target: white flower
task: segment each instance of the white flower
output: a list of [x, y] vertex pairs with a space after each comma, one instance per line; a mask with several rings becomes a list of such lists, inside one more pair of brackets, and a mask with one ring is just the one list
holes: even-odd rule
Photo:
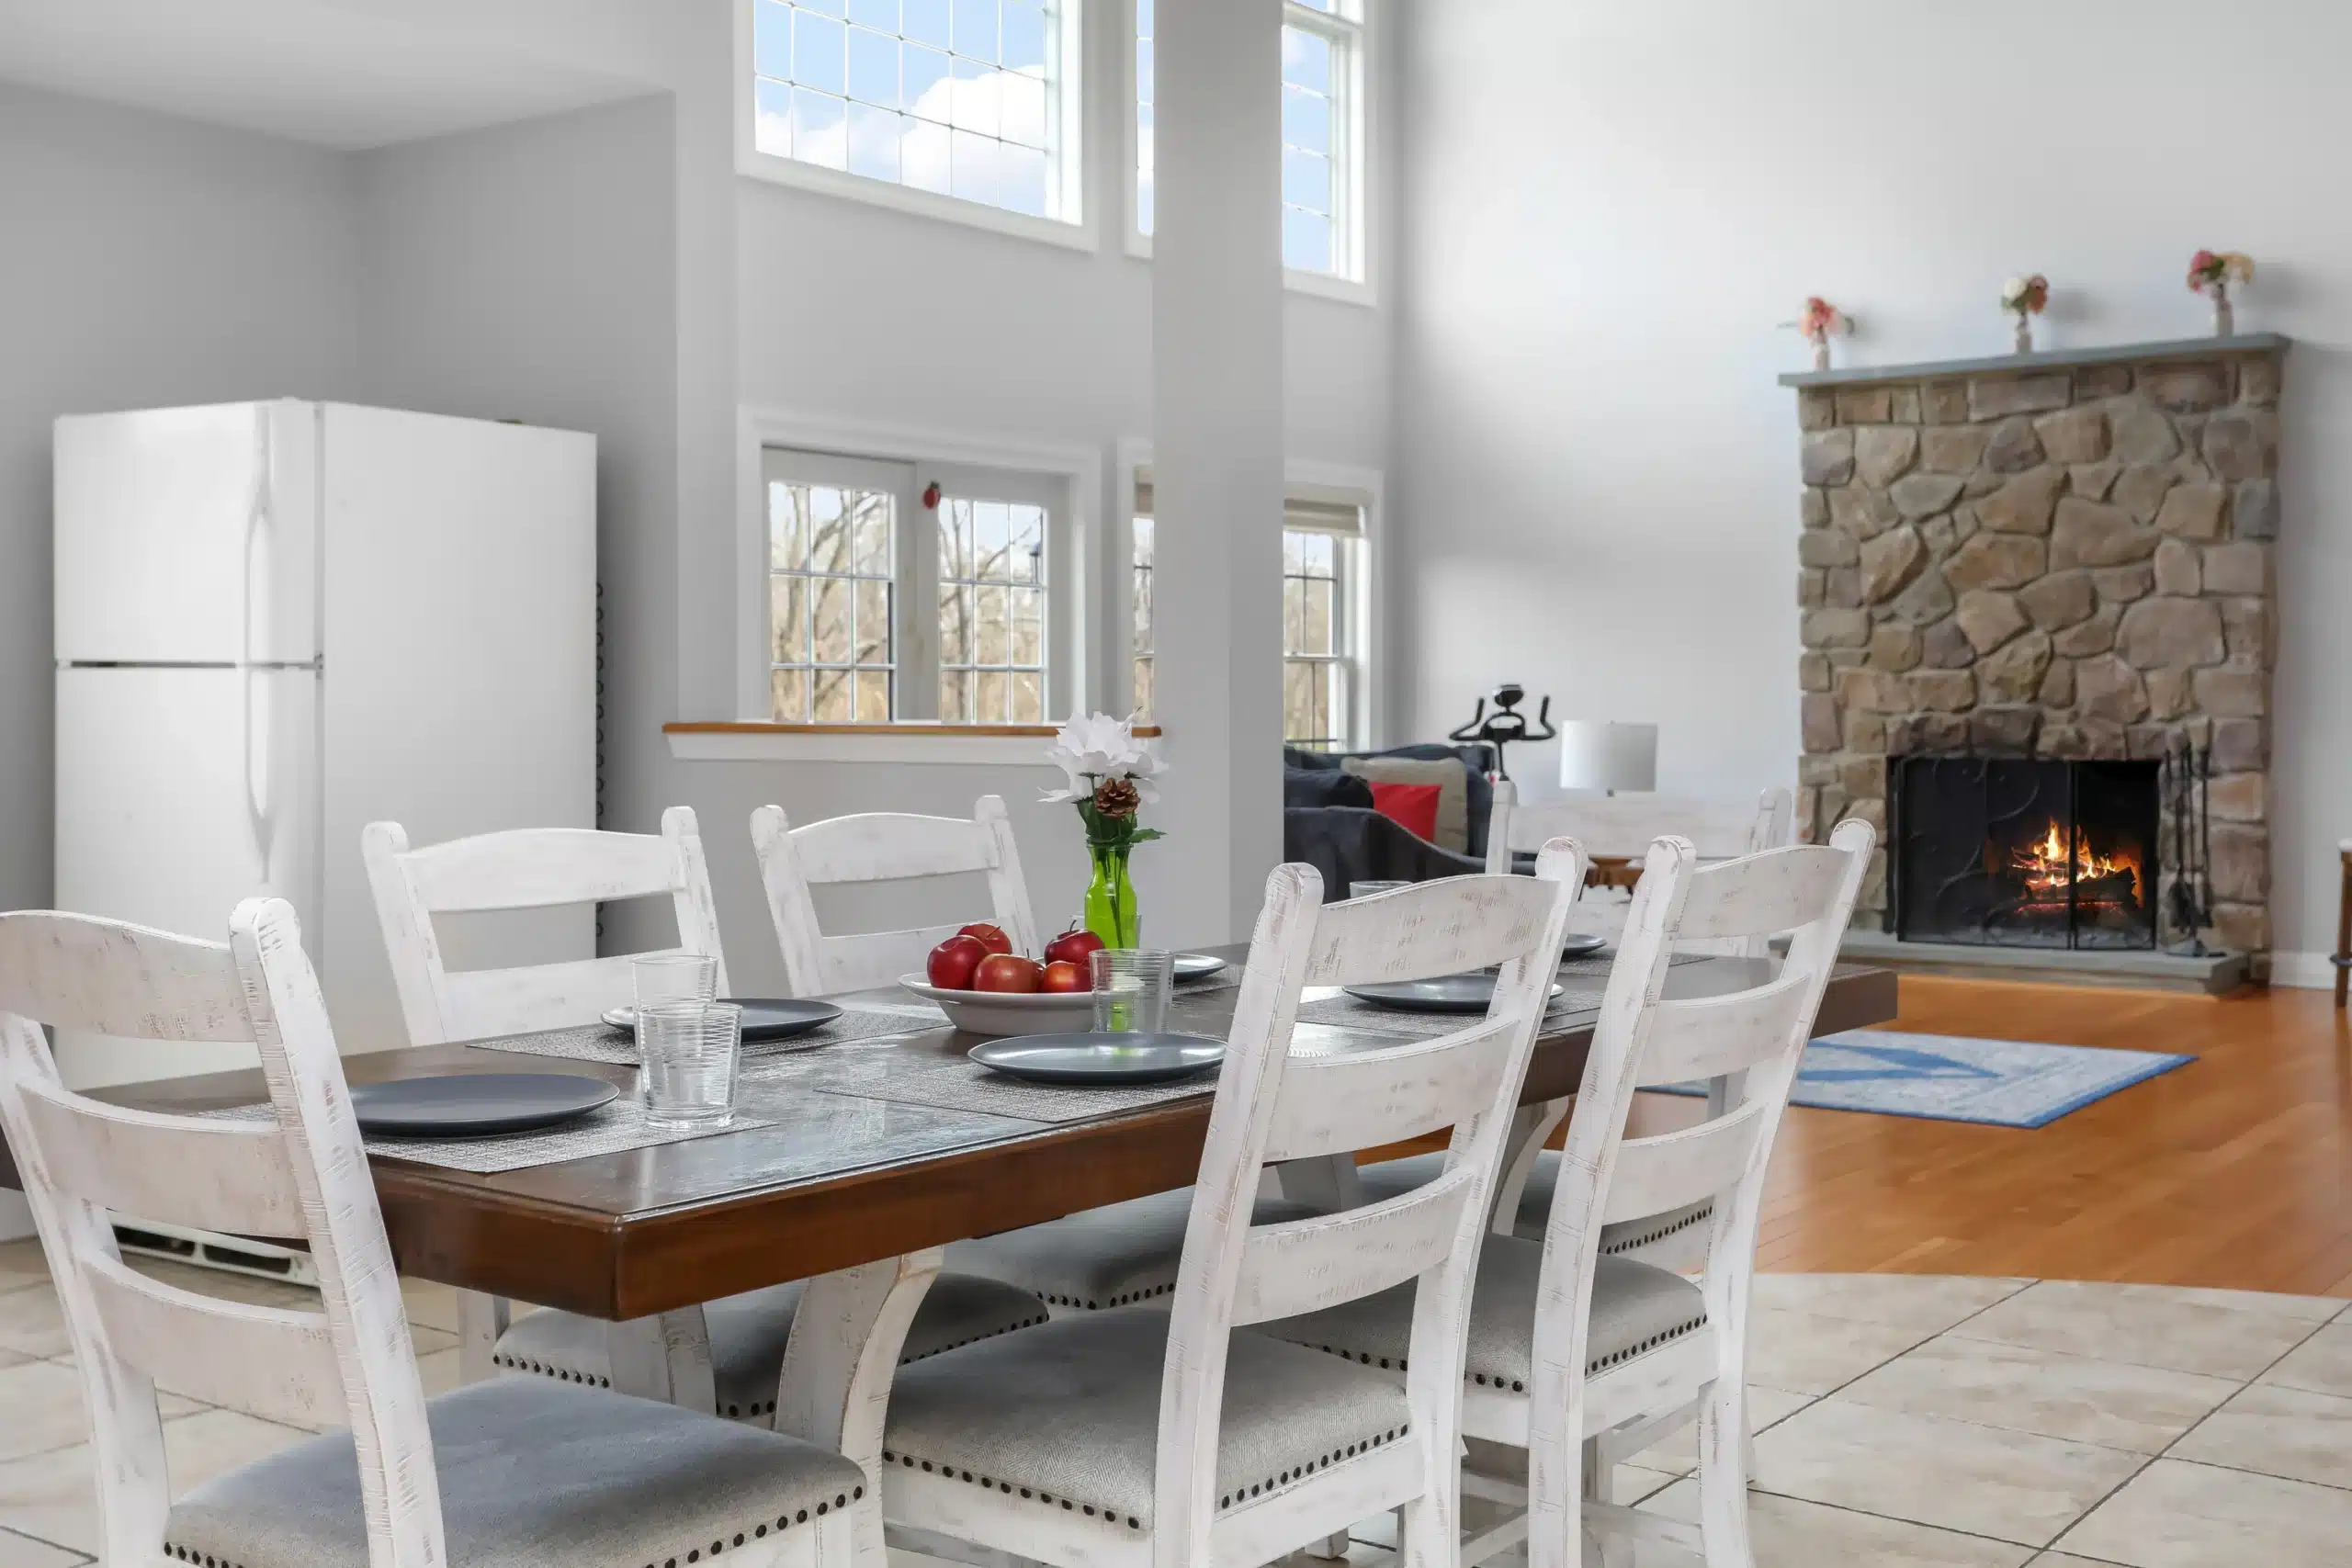
[[1121, 777], [1132, 780], [1145, 803], [1157, 801], [1157, 793], [1148, 781], [1166, 768], [1163, 762], [1145, 750], [1134, 737], [1132, 720], [1099, 714], [1075, 715], [1061, 728], [1046, 755], [1066, 774], [1068, 788], [1046, 793], [1042, 799], [1049, 803], [1075, 801], [1091, 795], [1096, 784], [1107, 778]]

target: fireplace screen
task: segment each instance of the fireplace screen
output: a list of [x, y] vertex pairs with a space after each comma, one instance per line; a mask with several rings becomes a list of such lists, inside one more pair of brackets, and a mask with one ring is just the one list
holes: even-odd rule
[[2154, 948], [2157, 935], [2159, 764], [2153, 761], [2075, 761], [2013, 758], [1914, 757], [1894, 760], [1892, 875], [1894, 931], [1904, 940], [1974, 944], [2064, 948]]

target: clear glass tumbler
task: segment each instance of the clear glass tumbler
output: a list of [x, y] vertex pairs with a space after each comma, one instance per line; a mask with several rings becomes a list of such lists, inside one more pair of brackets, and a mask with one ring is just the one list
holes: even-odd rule
[[1348, 896], [1351, 900], [1412, 886], [1411, 882], [1404, 880], [1366, 879], [1351, 881], [1348, 886]]
[[1173, 953], [1166, 950], [1100, 949], [1090, 955], [1093, 993], [1093, 1029], [1098, 1033], [1164, 1033], [1173, 981]]
[[685, 953], [666, 953], [639, 957], [633, 962], [634, 1002], [638, 1009], [672, 1002], [709, 1002], [717, 1000], [717, 957]]
[[638, 1011], [638, 1032], [642, 1060], [641, 1075], [648, 1122], [663, 1127], [698, 1127], [725, 1123], [734, 1111], [740, 1061], [741, 1009], [734, 1004], [696, 1001], [671, 1001], [646, 1005]]

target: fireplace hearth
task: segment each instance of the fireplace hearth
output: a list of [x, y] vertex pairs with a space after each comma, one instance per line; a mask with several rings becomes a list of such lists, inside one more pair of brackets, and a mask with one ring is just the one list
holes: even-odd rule
[[2073, 761], [2013, 757], [1916, 756], [1892, 759], [1891, 931], [1903, 941], [2008, 947], [2114, 950], [2154, 949], [2158, 944], [2162, 800], [2160, 763], [2142, 761]]

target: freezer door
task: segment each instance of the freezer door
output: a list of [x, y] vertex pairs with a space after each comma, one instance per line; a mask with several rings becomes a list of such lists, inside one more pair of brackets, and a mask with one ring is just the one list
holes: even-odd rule
[[60, 662], [307, 663], [318, 657], [317, 404], [282, 401], [61, 418], [54, 428], [54, 647]]
[[[269, 894], [288, 898], [304, 922], [307, 944], [318, 901], [318, 809], [319, 677], [308, 670], [127, 668], [57, 671], [55, 880], [58, 908], [225, 942], [229, 915], [240, 899]], [[251, 1065], [251, 1047], [136, 1042], [64, 1035], [59, 1041], [60, 1070], [74, 1088]]]

